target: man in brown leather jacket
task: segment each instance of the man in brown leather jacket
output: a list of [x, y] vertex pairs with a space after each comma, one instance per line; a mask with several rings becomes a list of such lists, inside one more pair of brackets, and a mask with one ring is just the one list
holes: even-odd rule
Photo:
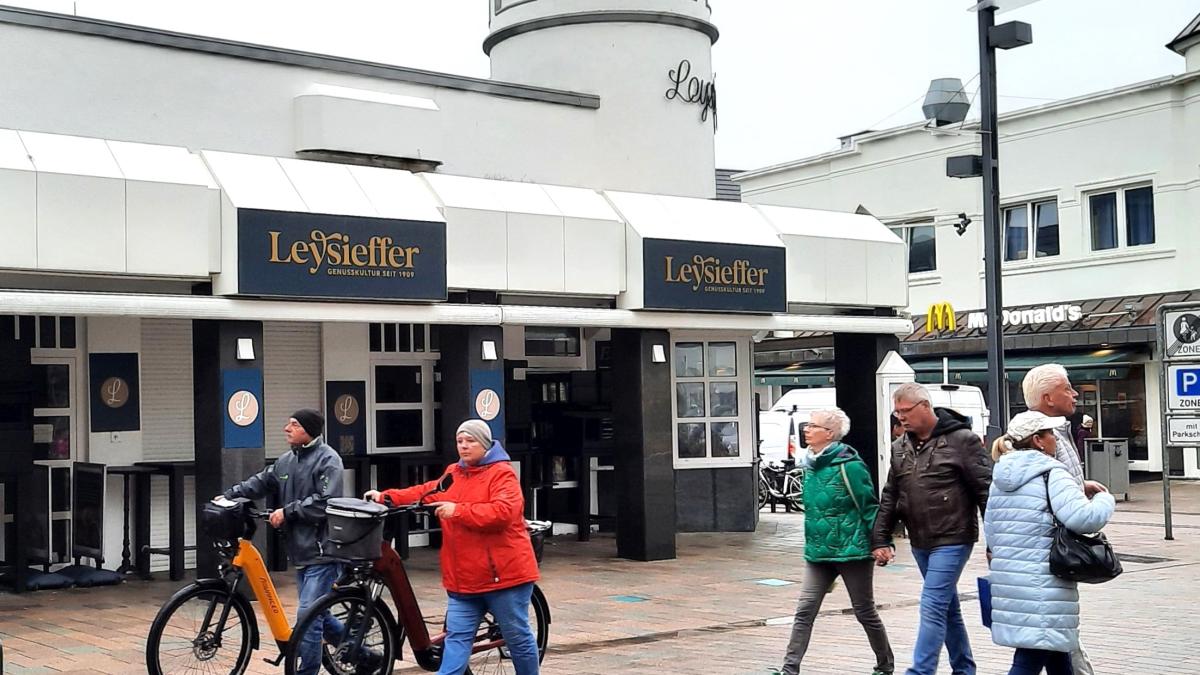
[[891, 534], [899, 520], [907, 526], [912, 552], [924, 579], [920, 605], [920, 622], [909, 675], [935, 675], [943, 643], [947, 649], [954, 674], [975, 675], [976, 669], [958, 601], [957, 583], [979, 533], [978, 518], [983, 514], [991, 481], [992, 461], [981, 440], [972, 430], [966, 417], [952, 410], [932, 407], [927, 390], [919, 384], [912, 383], [899, 386], [893, 395], [894, 413], [906, 431], [893, 443], [890, 470], [872, 535], [873, 555], [879, 565], [885, 565], [895, 557]]

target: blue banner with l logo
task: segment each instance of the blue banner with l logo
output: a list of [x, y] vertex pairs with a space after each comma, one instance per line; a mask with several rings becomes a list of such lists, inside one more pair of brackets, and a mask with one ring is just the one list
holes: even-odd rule
[[262, 417], [263, 385], [262, 370], [255, 368], [245, 369], [225, 369], [221, 370], [223, 417], [223, 448], [264, 448], [264, 426]]

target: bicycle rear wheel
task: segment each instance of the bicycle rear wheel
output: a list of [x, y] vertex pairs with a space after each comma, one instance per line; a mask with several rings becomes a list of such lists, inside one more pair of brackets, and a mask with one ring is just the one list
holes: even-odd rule
[[[227, 673], [231, 675], [240, 675], [247, 668], [253, 646], [251, 627], [255, 619], [251, 610], [235, 598], [231, 600], [228, 588], [192, 584], [183, 588], [167, 601], [159, 611], [151, 626], [146, 645], [146, 664], [149, 675], [168, 675], [174, 673]], [[228, 601], [231, 608], [223, 626], [218, 625], [223, 608]]]
[[400, 641], [397, 637], [398, 629], [383, 600], [375, 601], [369, 614], [366, 594], [360, 588], [348, 588], [331, 592], [320, 598], [298, 622], [294, 628], [285, 658], [285, 674], [295, 675], [301, 667], [300, 648], [303, 636], [319, 621], [323, 623], [323, 639], [321, 647], [321, 658], [325, 671], [337, 675], [391, 675]]
[[[501, 646], [496, 648], [472, 654], [464, 675], [508, 675], [516, 673], [508, 646]], [[535, 586], [531, 599], [529, 613], [529, 621], [537, 645], [539, 662], [544, 659], [549, 637], [550, 614], [548, 603], [539, 588]], [[489, 642], [502, 639], [500, 627], [490, 612], [485, 615], [477, 633], [476, 642]]]

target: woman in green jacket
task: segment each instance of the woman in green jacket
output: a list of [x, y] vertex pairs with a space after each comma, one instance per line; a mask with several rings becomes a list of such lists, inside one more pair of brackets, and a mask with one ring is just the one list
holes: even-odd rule
[[875, 607], [873, 592], [874, 561], [871, 554], [870, 537], [878, 508], [878, 498], [866, 466], [853, 448], [840, 441], [850, 429], [850, 420], [841, 409], [813, 411], [804, 432], [808, 452], [798, 460], [806, 469], [804, 478], [805, 526], [805, 568], [804, 582], [782, 671], [783, 675], [796, 675], [809, 643], [814, 621], [825, 595], [830, 591], [837, 577], [841, 576], [849, 594], [855, 615], [865, 631], [876, 659], [873, 675], [894, 673], [894, 659], [886, 631]]

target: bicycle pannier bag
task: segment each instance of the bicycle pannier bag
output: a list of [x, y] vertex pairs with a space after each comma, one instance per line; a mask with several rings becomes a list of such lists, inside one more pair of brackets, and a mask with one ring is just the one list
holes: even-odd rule
[[1043, 474], [1047, 489], [1047, 500], [1054, 522], [1049, 560], [1051, 573], [1060, 578], [1081, 583], [1101, 583], [1114, 579], [1123, 572], [1123, 566], [1103, 533], [1082, 534], [1071, 531], [1059, 522], [1050, 505], [1048, 478], [1048, 474]]
[[245, 511], [247, 500], [239, 499], [220, 503], [206, 502], [201, 512], [201, 530], [214, 540], [221, 541], [231, 541], [240, 538], [245, 530]]
[[543, 552], [546, 533], [551, 529], [552, 523], [545, 521], [536, 521], [526, 520], [526, 530], [529, 535], [536, 561], [539, 565], [542, 561]]
[[384, 505], [355, 498], [331, 498], [326, 506], [327, 522], [327, 533], [322, 548], [325, 555], [345, 560], [372, 560], [380, 558], [384, 520], [388, 510]]

